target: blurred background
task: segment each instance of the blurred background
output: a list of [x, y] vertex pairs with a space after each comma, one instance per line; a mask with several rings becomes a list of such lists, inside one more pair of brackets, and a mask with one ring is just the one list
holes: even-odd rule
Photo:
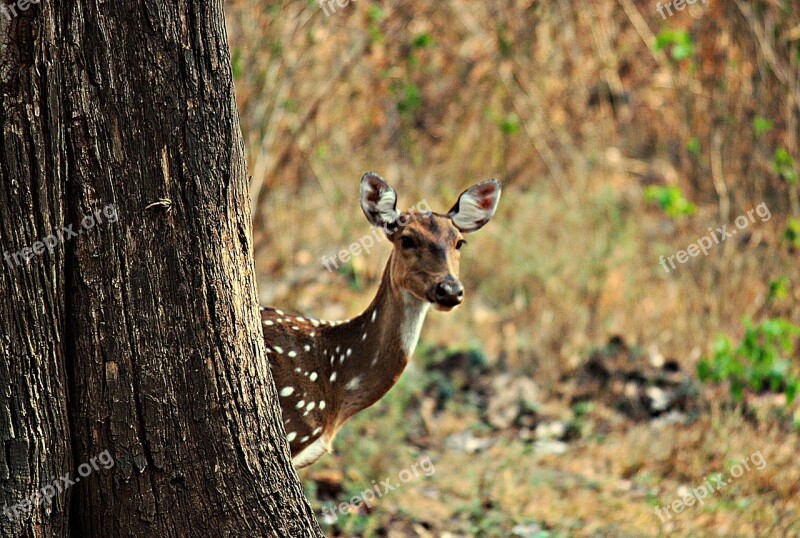
[[[232, 0], [225, 3], [238, 103], [248, 153], [261, 303], [332, 320], [354, 316], [370, 303], [389, 252], [388, 241], [331, 273], [321, 262], [371, 231], [357, 203], [359, 178], [374, 169], [397, 189], [403, 210], [424, 199], [437, 211], [447, 210], [466, 186], [493, 176], [504, 182], [503, 198], [494, 221], [472, 236], [461, 257], [466, 302], [452, 313], [429, 313], [412, 366], [386, 398], [348, 423], [336, 439], [335, 453], [300, 474], [327, 536], [800, 536], [800, 408], [794, 395], [799, 383], [800, 221], [798, 143], [800, 112], [800, 4], [794, 0], [581, 1], [351, 0], [275, 2]], [[332, 516], [325, 511], [427, 457], [436, 472], [410, 481], [373, 502]], [[665, 513], [662, 509], [758, 452], [766, 462], [761, 470], [752, 467], [700, 503]], [[697, 255], [678, 254], [725, 225], [733, 235]]]

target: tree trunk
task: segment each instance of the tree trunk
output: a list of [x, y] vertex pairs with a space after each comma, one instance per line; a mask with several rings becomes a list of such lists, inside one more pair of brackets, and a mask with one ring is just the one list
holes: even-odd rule
[[[0, 311], [0, 500], [0, 533], [4, 536], [322, 536], [291, 464], [258, 322], [245, 159], [235, 104], [222, 7], [220, 2], [145, 0], [79, 0], [33, 4], [18, 0], [14, 11], [0, 9], [0, 246], [3, 250]], [[36, 491], [53, 484], [52, 501], [36, 502]]]

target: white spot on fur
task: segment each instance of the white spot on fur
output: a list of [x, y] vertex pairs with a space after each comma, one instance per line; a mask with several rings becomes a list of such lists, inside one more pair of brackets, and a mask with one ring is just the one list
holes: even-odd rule
[[300, 322], [304, 322], [307, 320], [304, 317], [300, 316], [301, 317], [297, 317], [296, 320]]
[[302, 443], [303, 443], [307, 442], [309, 438], [308, 436], [304, 436], [300, 441]]
[[310, 349], [310, 345], [307, 344], [303, 346], [305, 347], [303, 348], [305, 352], [309, 352], [311, 348]]
[[285, 313], [281, 310], [280, 309], [276, 309], [275, 311], [277, 315], [283, 316], [284, 314]]
[[365, 332], [362, 336], [361, 340], [364, 341], [365, 341], [367, 337], [367, 333]]
[[325, 409], [326, 405], [326, 403], [323, 399], [319, 404], [319, 408], [320, 410]]
[[337, 374], [336, 372], [333, 372], [330, 377], [329, 380], [330, 382], [334, 382], [336, 380]]
[[291, 358], [293, 358], [297, 356], [297, 354], [294, 350], [290, 350], [287, 355]]
[[344, 362], [345, 356], [345, 354], [341, 354], [340, 357], [340, 364]]
[[347, 384], [345, 388], [349, 391], [351, 391], [355, 390], [360, 386], [360, 382], [361, 382], [360, 376], [357, 376], [350, 380]]
[[262, 323], [266, 326], [270, 326], [274, 325], [274, 322], [270, 320], [266, 320]]
[[318, 427], [312, 432], [312, 436], [315, 436], [320, 433], [322, 429], [321, 427]]
[[280, 392], [280, 396], [284, 397], [289, 396], [294, 392], [294, 388], [290, 386], [288, 386], [283, 388]]
[[296, 437], [296, 432], [290, 432], [286, 438], [288, 440], [286, 441], [291, 443]]
[[298, 373], [300, 373], [302, 371], [301, 368], [297, 367], [296, 369], [295, 367], [295, 372]]
[[306, 407], [306, 411], [310, 411], [314, 409], [316, 407], [316, 403], [314, 402], [309, 402]]
[[299, 330], [299, 326], [295, 325], [291, 327], [293, 330], [297, 331]]
[[303, 400], [301, 400], [297, 403], [296, 408], [301, 408], [305, 406], [305, 401]]
[[318, 375], [316, 372], [312, 372], [310, 375], [310, 379], [313, 383], [317, 379]]
[[281, 347], [277, 346], [273, 346], [275, 351], [279, 354], [281, 354], [283, 353], [283, 349]]
[[348, 348], [346, 352], [347, 357], [350, 357], [352, 353], [352, 349], [350, 348]]
[[371, 322], [375, 322], [377, 314], [377, 310], [374, 310], [372, 313], [371, 318]]
[[309, 334], [310, 337], [314, 337], [315, 336], [315, 332], [313, 331], [312, 330]]

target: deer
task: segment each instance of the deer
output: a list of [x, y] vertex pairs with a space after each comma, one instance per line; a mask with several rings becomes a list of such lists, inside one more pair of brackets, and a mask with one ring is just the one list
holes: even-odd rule
[[483, 181], [463, 191], [451, 209], [445, 214], [410, 209], [404, 212], [397, 212], [397, 192], [375, 172], [366, 172], [360, 181], [360, 205], [369, 224], [381, 228], [393, 247], [385, 266], [377, 292], [367, 309], [350, 320], [327, 321], [287, 313], [277, 308], [261, 307], [262, 330], [269, 364], [278, 394], [285, 429], [294, 467], [298, 469], [312, 464], [326, 453], [331, 453], [334, 436], [348, 419], [377, 402], [396, 384], [414, 352], [426, 314], [431, 306], [440, 311], [450, 311], [463, 302], [464, 288], [459, 279], [460, 251], [465, 242], [463, 235], [478, 231], [494, 216], [501, 194], [501, 185], [495, 178]]

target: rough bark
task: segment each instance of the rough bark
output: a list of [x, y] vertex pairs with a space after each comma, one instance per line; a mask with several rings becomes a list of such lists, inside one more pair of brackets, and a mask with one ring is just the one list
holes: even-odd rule
[[275, 393], [258, 325], [245, 160], [235, 103], [221, 2], [145, 0], [70, 0], [32, 5], [8, 21], [0, 12], [0, 128], [0, 247], [12, 254], [69, 225], [78, 234], [13, 269], [2, 259], [0, 324], [0, 507], [29, 497], [54, 478], [69, 473], [74, 481], [77, 467], [108, 450], [116, 465], [95, 470], [48, 502], [13, 520], [0, 513], [0, 534], [35, 536], [321, 536], [289, 459]]

